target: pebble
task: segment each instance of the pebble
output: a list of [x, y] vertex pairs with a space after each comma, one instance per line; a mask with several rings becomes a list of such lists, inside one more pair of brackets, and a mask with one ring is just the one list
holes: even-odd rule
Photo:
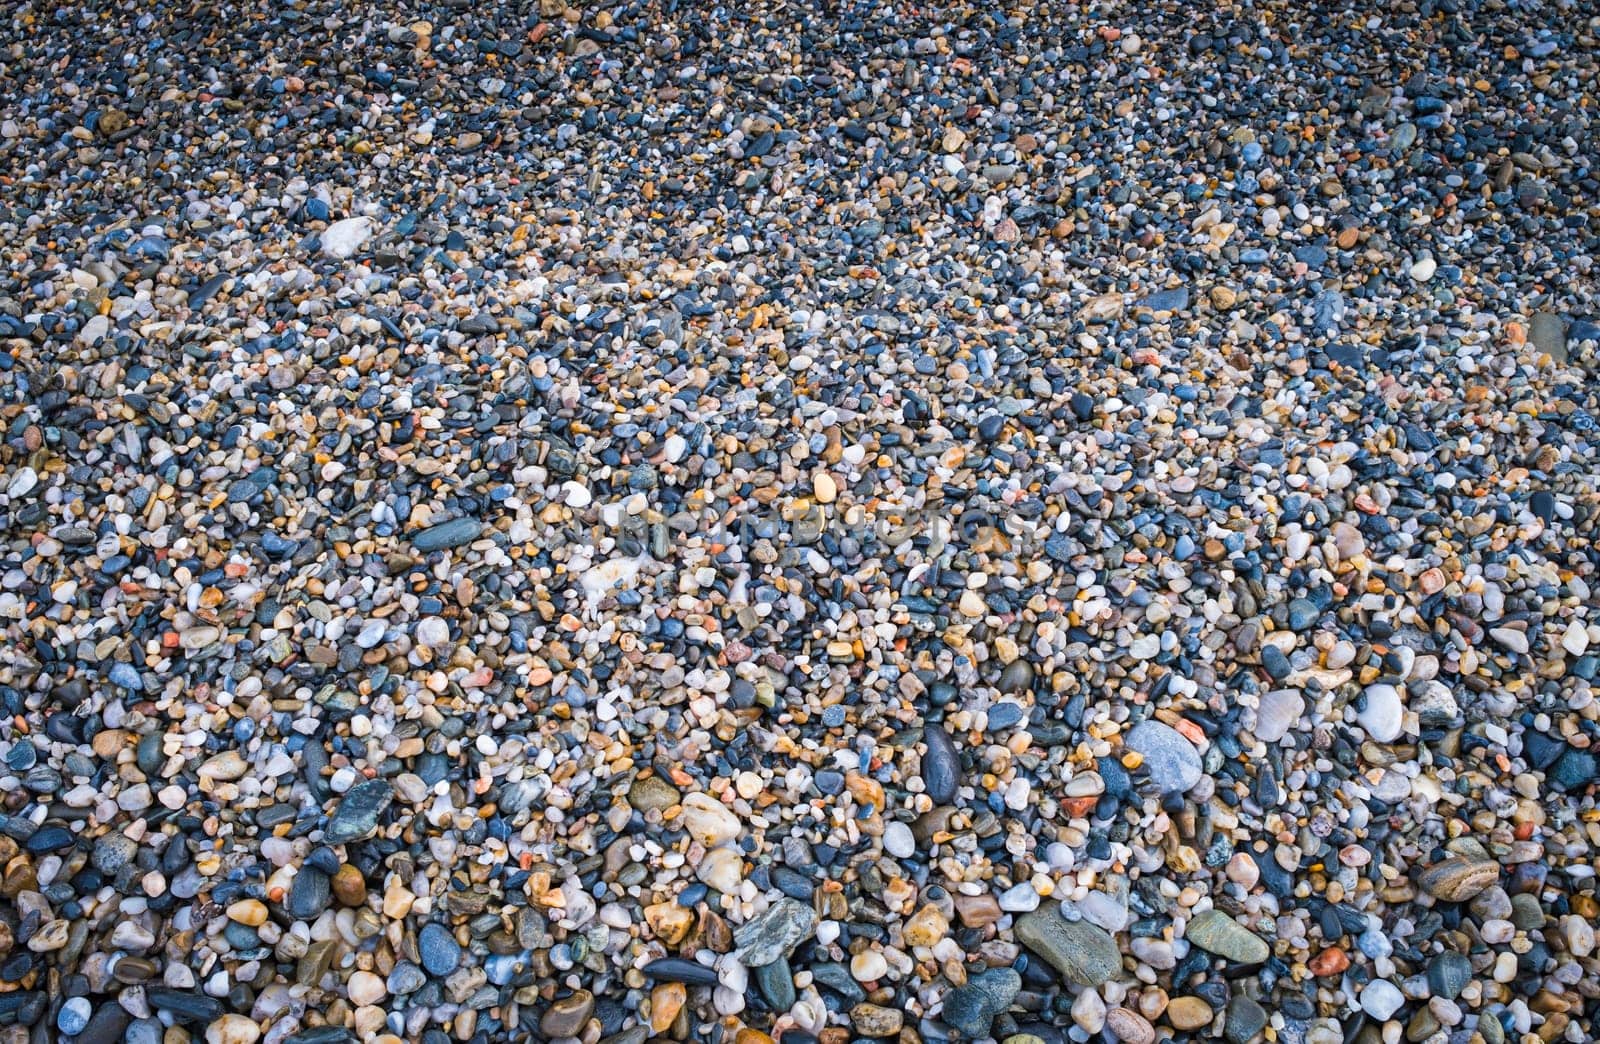
[[814, 910], [792, 899], [783, 898], [770, 905], [765, 911], [748, 921], [735, 931], [733, 938], [738, 954], [747, 966], [756, 967], [764, 966], [789, 955], [799, 944], [816, 930], [819, 918]]
[[879, 1038], [895, 1036], [901, 1032], [904, 1022], [904, 1015], [900, 1010], [863, 1002], [850, 1009], [850, 1022], [856, 1033], [869, 1038]]
[[1403, 732], [1404, 710], [1399, 691], [1394, 685], [1380, 684], [1368, 687], [1364, 694], [1364, 704], [1357, 717], [1359, 723], [1373, 741], [1380, 743], [1391, 743], [1397, 740]]
[[1431, 993], [1435, 996], [1453, 1000], [1459, 997], [1472, 976], [1471, 962], [1464, 955], [1451, 951], [1445, 951], [1429, 962], [1427, 969], [1426, 976]]
[[1360, 996], [1361, 1008], [1368, 1015], [1380, 1021], [1387, 1020], [1397, 1013], [1403, 1005], [1405, 999], [1399, 988], [1389, 981], [1380, 979], [1369, 983], [1362, 989]]
[[1022, 981], [1020, 975], [1012, 968], [994, 968], [969, 976], [966, 983], [949, 991], [945, 996], [941, 1019], [950, 1027], [968, 1038], [979, 1039], [989, 1035], [994, 1018], [1008, 1010], [1021, 989]]
[[1231, 961], [1244, 964], [1259, 964], [1265, 962], [1272, 953], [1266, 941], [1221, 911], [1213, 909], [1201, 912], [1189, 920], [1185, 930], [1185, 938], [1194, 945]]
[[1528, 329], [1528, 339], [1536, 349], [1550, 356], [1558, 363], [1569, 362], [1567, 325], [1560, 316], [1547, 311], [1541, 311], [1532, 316]]
[[1065, 982], [1084, 987], [1095, 987], [1109, 980], [1121, 970], [1121, 958], [1115, 939], [1105, 930], [1084, 921], [1070, 921], [1064, 918], [1058, 904], [1050, 904], [1015, 920], [1014, 929], [1018, 941], [1036, 952], [1058, 971]]
[[910, 827], [898, 821], [888, 824], [885, 828], [883, 838], [884, 850], [891, 856], [902, 859], [910, 858], [916, 854], [916, 841]]
[[1118, 1006], [1108, 1010], [1105, 1017], [1106, 1028], [1120, 1041], [1130, 1044], [1152, 1044], [1156, 1039], [1155, 1029], [1148, 1019], [1132, 1009]]
[[384, 981], [376, 975], [365, 971], [354, 972], [348, 982], [348, 994], [351, 1003], [360, 1006], [377, 1004], [387, 996], [387, 990]]
[[1305, 698], [1295, 690], [1270, 690], [1262, 696], [1258, 707], [1256, 725], [1254, 731], [1257, 738], [1267, 743], [1276, 743], [1282, 740], [1305, 711]]
[[1213, 1010], [1207, 1002], [1197, 997], [1177, 997], [1171, 999], [1166, 1010], [1166, 1018], [1174, 1028], [1183, 1031], [1194, 1031], [1208, 1026], [1214, 1018]]
[[952, 739], [943, 729], [937, 726], [928, 726], [923, 730], [926, 750], [921, 767], [922, 778], [927, 795], [937, 804], [949, 804], [955, 800], [961, 776], [960, 757]]
[[660, 1034], [666, 1033], [676, 1020], [688, 999], [687, 989], [680, 983], [662, 983], [651, 990], [650, 1015], [650, 1028], [653, 1033]]
[[226, 1013], [207, 1027], [205, 1035], [206, 1044], [253, 1044], [261, 1037], [261, 1030], [255, 1021], [235, 1013]]
[[1009, 912], [1024, 912], [1036, 909], [1040, 902], [1040, 897], [1031, 882], [1023, 882], [1003, 891], [998, 899], [1001, 910]]
[[595, 1009], [596, 1000], [593, 994], [586, 990], [576, 990], [565, 997], [554, 1001], [539, 1019], [539, 1030], [549, 1038], [570, 1038], [579, 1036]]
[[1163, 793], [1182, 793], [1193, 789], [1204, 773], [1200, 755], [1192, 743], [1174, 728], [1158, 721], [1145, 721], [1131, 729], [1126, 738], [1127, 747], [1142, 756], [1144, 767], [1157, 788]]
[[484, 530], [481, 522], [471, 518], [457, 518], [429, 526], [417, 532], [412, 539], [412, 545], [418, 551], [424, 553], [457, 548], [470, 543], [478, 538]]
[[1075, 902], [1074, 907], [1083, 919], [1112, 933], [1118, 933], [1125, 929], [1130, 919], [1130, 912], [1126, 903], [1115, 898], [1107, 892], [1091, 891]]
[[435, 922], [424, 926], [418, 936], [418, 946], [421, 964], [428, 974], [437, 978], [447, 977], [459, 967], [463, 955], [461, 946], [443, 925]]
[[1429, 894], [1447, 902], [1465, 902], [1480, 894], [1497, 882], [1500, 866], [1491, 860], [1462, 857], [1453, 857], [1426, 867], [1418, 876], [1418, 884]]
[[680, 958], [660, 958], [645, 965], [642, 971], [648, 977], [664, 981], [685, 983], [701, 986], [714, 986], [718, 984], [718, 977], [714, 970], [706, 966]]
[[370, 238], [374, 232], [372, 219], [365, 216], [356, 216], [333, 222], [320, 235], [322, 252], [332, 258], [347, 259], [353, 256]]
[[689, 794], [682, 799], [684, 829], [701, 844], [712, 847], [734, 840], [743, 830], [737, 817], [721, 803], [705, 794]]
[[949, 918], [939, 907], [930, 903], [924, 906], [905, 923], [903, 931], [904, 942], [912, 946], [931, 947], [943, 940], [949, 929]]
[[874, 982], [887, 975], [889, 968], [887, 961], [881, 953], [869, 950], [855, 955], [850, 961], [851, 973], [858, 982]]
[[89, 1000], [83, 997], [74, 997], [64, 1002], [57, 1015], [56, 1024], [61, 1033], [70, 1036], [81, 1033], [88, 1025], [92, 1014], [92, 1006]]
[[1256, 1039], [1269, 1022], [1269, 1015], [1266, 1009], [1258, 1002], [1250, 997], [1236, 993], [1229, 1001], [1225, 1010], [1225, 1037], [1232, 1044], [1247, 1044]]
[[342, 844], [368, 838], [377, 830], [379, 819], [392, 801], [394, 794], [393, 784], [383, 780], [369, 780], [358, 784], [345, 793], [324, 832], [324, 840], [330, 844]]

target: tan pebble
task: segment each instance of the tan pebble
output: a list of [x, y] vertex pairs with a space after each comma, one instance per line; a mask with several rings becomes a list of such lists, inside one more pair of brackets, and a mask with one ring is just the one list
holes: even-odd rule
[[1232, 881], [1248, 890], [1254, 886], [1259, 879], [1259, 869], [1253, 857], [1247, 853], [1237, 852], [1231, 857], [1226, 865], [1226, 876]]
[[871, 950], [856, 954], [850, 961], [851, 973], [856, 980], [862, 982], [871, 982], [883, 978], [888, 972], [887, 960], [881, 953]]
[[373, 973], [365, 971], [358, 971], [352, 974], [347, 984], [347, 990], [350, 1001], [358, 1006], [366, 1006], [376, 1004], [386, 996], [387, 991], [383, 980]]
[[866, 1003], [861, 1003], [854, 1006], [850, 1012], [851, 1022], [857, 1032], [865, 1036], [876, 1038], [894, 1036], [900, 1032], [904, 1023], [904, 1013], [898, 1009]]
[[703, 792], [688, 795], [682, 799], [682, 822], [684, 827], [696, 840], [709, 847], [735, 840], [744, 829], [737, 816], [719, 801]]
[[1124, 299], [1121, 293], [1109, 293], [1090, 298], [1085, 302], [1079, 317], [1087, 322], [1104, 322], [1117, 317], [1122, 313], [1124, 306]]
[[1113, 1032], [1119, 1040], [1127, 1044], [1154, 1044], [1155, 1032], [1150, 1022], [1137, 1012], [1124, 1007], [1116, 1007], [1109, 1010], [1106, 1015], [1106, 1028]]
[[1417, 884], [1432, 896], [1447, 902], [1464, 902], [1484, 891], [1497, 881], [1500, 867], [1492, 861], [1453, 857], [1427, 867], [1417, 877]]
[[694, 924], [693, 911], [675, 902], [662, 902], [645, 907], [644, 914], [646, 922], [658, 939], [670, 946], [676, 945], [684, 939]]
[[259, 1026], [252, 1020], [242, 1015], [230, 1013], [223, 1015], [207, 1027], [205, 1037], [207, 1044], [254, 1044], [262, 1034]]
[[364, 904], [367, 898], [367, 885], [359, 870], [351, 864], [343, 864], [330, 880], [330, 889], [337, 900], [347, 906], [356, 906]]
[[734, 1038], [734, 1044], [774, 1044], [772, 1037], [764, 1032], [752, 1028], [746, 1027], [740, 1029]]
[[708, 851], [696, 867], [696, 876], [703, 883], [720, 893], [730, 894], [737, 890], [743, 879], [744, 866], [742, 852], [730, 846], [722, 846]]
[[226, 909], [226, 915], [232, 921], [252, 927], [258, 927], [265, 923], [268, 916], [268, 908], [258, 900], [252, 899], [243, 899], [230, 904]]
[[399, 919], [405, 917], [410, 911], [417, 897], [411, 892], [398, 884], [392, 884], [385, 892], [383, 903], [383, 914], [390, 919]]
[[735, 781], [735, 788], [739, 795], [747, 800], [754, 798], [764, 790], [765, 786], [763, 779], [758, 773], [746, 771], [739, 774]]
[[687, 999], [686, 987], [680, 983], [664, 983], [655, 987], [651, 993], [650, 1024], [653, 1034], [664, 1034], [673, 1024]]
[[1166, 1010], [1166, 1018], [1174, 1028], [1185, 1031], [1197, 1030], [1209, 1024], [1213, 1017], [1212, 1009], [1205, 1001], [1197, 997], [1178, 997], [1170, 1001]]
[[360, 1006], [353, 1015], [353, 1026], [358, 1037], [364, 1041], [372, 1041], [376, 1044], [376, 1036], [385, 1026], [387, 1019], [387, 1013], [382, 1007], [374, 1005]]
[[998, 921], [1003, 914], [997, 900], [992, 894], [985, 893], [975, 896], [959, 894], [954, 897], [956, 911], [964, 926], [971, 928], [981, 928]]
[[883, 786], [876, 780], [860, 772], [851, 772], [846, 774], [846, 787], [859, 805], [869, 805], [880, 811], [885, 807], [886, 798]]
[[91, 742], [92, 749], [99, 758], [113, 758], [125, 746], [127, 738], [126, 731], [119, 729], [107, 729], [96, 733]]
[[906, 923], [903, 930], [903, 941], [910, 946], [932, 947], [947, 936], [949, 927], [948, 920], [940, 909], [932, 904], [924, 906], [911, 918]]
[[249, 769], [248, 763], [236, 751], [226, 751], [209, 759], [201, 765], [197, 771], [198, 776], [203, 780], [231, 782], [242, 778]]

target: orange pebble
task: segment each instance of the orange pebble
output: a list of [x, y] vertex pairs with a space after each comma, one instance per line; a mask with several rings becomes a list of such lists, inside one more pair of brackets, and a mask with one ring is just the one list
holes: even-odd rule
[[1313, 973], [1320, 977], [1330, 977], [1342, 974], [1350, 965], [1349, 957], [1339, 947], [1330, 947], [1325, 949], [1310, 961], [1308, 966]]
[[1061, 806], [1068, 816], [1076, 818], [1085, 817], [1094, 809], [1098, 801], [1098, 796], [1084, 796], [1062, 798]]
[[1195, 723], [1186, 719], [1181, 719], [1175, 724], [1174, 728], [1188, 739], [1200, 750], [1204, 750], [1208, 747], [1209, 743], [1202, 729]]

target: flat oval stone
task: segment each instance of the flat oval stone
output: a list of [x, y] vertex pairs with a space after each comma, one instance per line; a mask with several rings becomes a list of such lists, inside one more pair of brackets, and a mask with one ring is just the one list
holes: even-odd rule
[[1257, 738], [1265, 742], [1274, 743], [1281, 741], [1304, 712], [1305, 698], [1296, 690], [1280, 689], [1270, 691], [1262, 695], [1259, 702], [1256, 725], [1254, 731]]
[[1257, 964], [1265, 962], [1272, 953], [1267, 942], [1223, 912], [1212, 909], [1201, 912], [1190, 919], [1185, 930], [1185, 937], [1194, 945], [1228, 960], [1243, 964]]
[[376, 832], [379, 819], [393, 801], [393, 786], [388, 780], [374, 779], [357, 784], [344, 794], [324, 833], [324, 841], [329, 844], [341, 844], [365, 839]]
[[1128, 734], [1125, 741], [1127, 747], [1142, 755], [1145, 770], [1162, 793], [1183, 793], [1193, 788], [1199, 781], [1203, 773], [1201, 757], [1195, 746], [1179, 732], [1162, 722], [1147, 720], [1135, 726]]
[[441, 978], [448, 976], [456, 970], [462, 960], [462, 949], [451, 932], [443, 924], [432, 922], [424, 926], [418, 936], [418, 951], [422, 965], [430, 975]]
[[714, 986], [718, 983], [716, 971], [709, 967], [681, 958], [661, 958], [646, 964], [641, 970], [648, 977], [658, 981], [681, 982], [693, 985]]
[[1558, 362], [1568, 362], [1567, 328], [1565, 323], [1560, 316], [1549, 312], [1539, 312], [1534, 315], [1529, 323], [1528, 340], [1540, 351], [1549, 355]]
[[327, 908], [330, 898], [330, 879], [328, 875], [315, 867], [303, 865], [291, 883], [285, 905], [290, 915], [298, 919], [309, 921], [315, 919]]
[[1498, 880], [1500, 866], [1491, 861], [1470, 859], [1465, 857], [1452, 857], [1427, 867], [1418, 874], [1417, 881], [1419, 886], [1430, 895], [1447, 902], [1465, 902], [1483, 892]]
[[1104, 930], [1083, 920], [1069, 921], [1062, 917], [1060, 903], [1051, 903], [1018, 919], [1013, 927], [1017, 940], [1036, 952], [1055, 968], [1068, 983], [1088, 987], [1099, 986], [1121, 970], [1121, 955], [1114, 938]]
[[593, 994], [586, 990], [577, 990], [572, 994], [553, 1003], [540, 1019], [540, 1030], [550, 1037], [576, 1037], [581, 1033], [595, 1008], [595, 999]]
[[476, 519], [468, 518], [455, 518], [429, 527], [418, 532], [412, 537], [412, 544], [418, 551], [427, 552], [455, 548], [472, 542], [480, 536], [484, 528], [482, 523]]
[[1248, 1044], [1257, 1037], [1267, 1023], [1268, 1013], [1257, 1001], [1241, 994], [1235, 994], [1230, 1000], [1226, 1008], [1226, 1021], [1224, 1036], [1230, 1044]]
[[400, 961], [393, 967], [385, 982], [388, 993], [393, 996], [403, 996], [417, 991], [427, 984], [428, 977], [424, 971], [416, 965], [406, 961]]
[[154, 987], [146, 989], [146, 997], [151, 1009], [170, 1012], [178, 1022], [208, 1023], [216, 1020], [224, 1011], [221, 1001], [196, 991]]
[[1472, 975], [1471, 963], [1467, 957], [1455, 951], [1446, 951], [1438, 955], [1429, 963], [1426, 974], [1430, 991], [1433, 995], [1453, 1000], [1459, 997]]
[[1150, 1022], [1137, 1012], [1121, 1006], [1108, 1010], [1106, 1017], [1106, 1027], [1122, 1044], [1153, 1044], [1156, 1038], [1154, 1029]]
[[959, 788], [961, 773], [959, 752], [949, 734], [939, 725], [924, 726], [923, 736], [927, 749], [921, 764], [921, 773], [926, 792], [936, 804], [951, 804], [955, 799]]

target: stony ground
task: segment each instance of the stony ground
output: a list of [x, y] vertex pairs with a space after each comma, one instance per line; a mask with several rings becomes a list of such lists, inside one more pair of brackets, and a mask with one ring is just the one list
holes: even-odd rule
[[794, 4], [205, 3], [10, 3], [0, 83], [0, 1042], [487, 1042], [1186, 1041], [1457, 1044], [1596, 1040], [1600, 616], [1600, 295], [1595, 288], [1599, 15], [1578, 2]]

